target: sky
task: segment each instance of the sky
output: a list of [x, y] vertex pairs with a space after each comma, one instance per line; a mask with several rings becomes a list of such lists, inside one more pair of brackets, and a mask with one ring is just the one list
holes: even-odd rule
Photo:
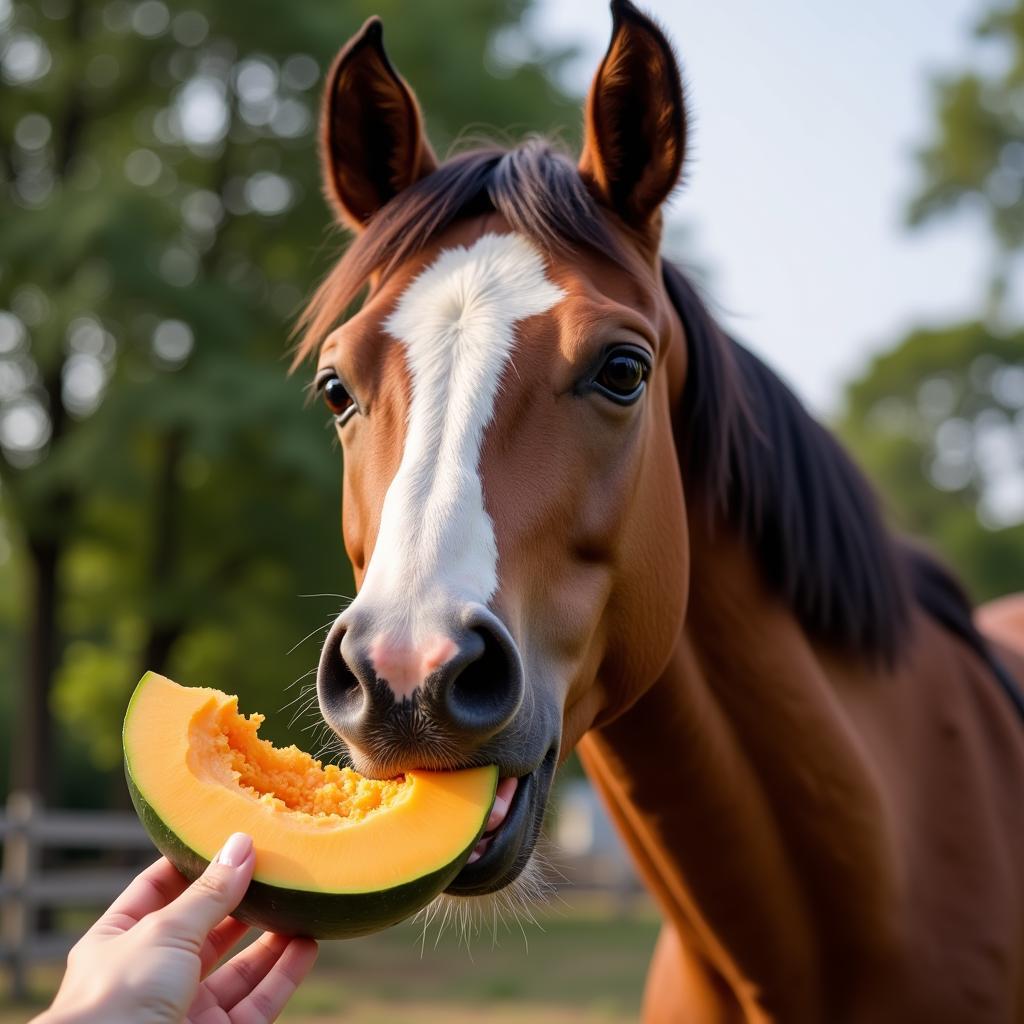
[[[981, 224], [962, 216], [911, 232], [904, 226], [904, 209], [916, 183], [913, 152], [928, 138], [932, 123], [930, 81], [937, 72], [959, 69], [968, 58], [991, 59], [969, 36], [981, 6], [974, 0], [863, 0], [859, 3], [778, 0], [640, 0], [669, 33], [683, 66], [693, 130], [684, 188], [673, 199], [670, 216], [692, 228], [688, 255], [710, 272], [710, 293], [720, 320], [783, 375], [816, 412], [830, 414], [839, 410], [843, 384], [864, 368], [874, 352], [893, 345], [910, 327], [976, 316], [984, 296], [991, 249]], [[611, 18], [601, 0], [540, 0], [529, 32], [539, 39], [580, 44], [581, 56], [566, 69], [566, 83], [583, 94], [609, 40]]]

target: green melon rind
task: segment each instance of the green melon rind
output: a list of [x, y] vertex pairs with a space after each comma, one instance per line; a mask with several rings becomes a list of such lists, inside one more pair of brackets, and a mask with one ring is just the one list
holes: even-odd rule
[[[425, 906], [451, 883], [463, 866], [484, 831], [498, 781], [498, 773], [495, 767], [491, 799], [482, 813], [480, 828], [464, 850], [442, 868], [390, 888], [372, 892], [344, 893], [288, 888], [253, 879], [233, 917], [264, 930], [287, 935], [299, 935], [319, 939], [335, 939], [359, 937], [397, 924]], [[187, 845], [153, 808], [136, 785], [126, 751], [124, 768], [132, 802], [147, 832], [160, 852], [191, 882], [207, 868], [208, 861]]]
[[[288, 935], [300, 935], [320, 939], [354, 938], [387, 928], [411, 916], [447, 888], [467, 861], [486, 824], [486, 814], [479, 831], [459, 855], [443, 868], [405, 883], [381, 891], [358, 893], [336, 893], [287, 888], [253, 880], [233, 917], [262, 929]], [[198, 877], [209, 862], [185, 844], [159, 816], [138, 789], [126, 764], [126, 775], [133, 804], [146, 830], [159, 850], [190, 882]]]

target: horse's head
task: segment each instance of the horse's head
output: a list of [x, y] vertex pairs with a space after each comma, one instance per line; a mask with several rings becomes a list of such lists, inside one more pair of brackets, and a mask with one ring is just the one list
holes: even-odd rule
[[[664, 288], [658, 255], [660, 206], [677, 182], [683, 157], [684, 112], [678, 71], [664, 36], [625, 0], [616, 0], [612, 43], [595, 78], [587, 105], [584, 154], [578, 166], [536, 139], [511, 150], [476, 150], [438, 166], [423, 133], [416, 100], [383, 54], [379, 21], [371, 20], [340, 54], [328, 78], [323, 121], [323, 163], [327, 195], [357, 238], [313, 300], [304, 351], [319, 351], [316, 384], [335, 416], [344, 452], [343, 533], [360, 592], [329, 630], [317, 681], [321, 712], [363, 773], [385, 777], [414, 767], [451, 768], [495, 762], [503, 779], [490, 833], [452, 888], [460, 894], [494, 891], [517, 877], [534, 848], [555, 766], [586, 730], [626, 708], [659, 673], [678, 638], [684, 611], [687, 556], [684, 509], [671, 424], [687, 359], [681, 328]], [[358, 312], [336, 325], [366, 285], [369, 290]]]

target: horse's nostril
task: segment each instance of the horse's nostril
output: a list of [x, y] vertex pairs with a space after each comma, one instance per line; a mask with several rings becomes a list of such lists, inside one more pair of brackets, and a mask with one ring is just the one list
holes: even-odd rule
[[322, 650], [318, 672], [318, 690], [321, 703], [336, 710], [340, 710], [360, 693], [360, 681], [352, 667], [353, 663], [344, 650], [349, 635], [346, 628], [336, 623], [330, 632]]
[[443, 697], [448, 717], [457, 727], [477, 735], [497, 732], [517, 710], [522, 694], [522, 680], [519, 659], [511, 640], [500, 623], [489, 618], [472, 624], [465, 646], [480, 648], [476, 657], [466, 659], [458, 670], [447, 680]]

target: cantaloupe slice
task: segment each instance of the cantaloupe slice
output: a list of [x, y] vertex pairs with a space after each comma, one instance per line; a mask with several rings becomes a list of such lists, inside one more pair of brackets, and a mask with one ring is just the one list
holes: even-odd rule
[[497, 769], [493, 766], [453, 772], [412, 771], [394, 780], [373, 780], [346, 768], [322, 764], [294, 746], [280, 750], [256, 735], [263, 716], [239, 714], [237, 698], [210, 688], [186, 687], [150, 672], [139, 682], [126, 713], [123, 735], [126, 774], [136, 810], [158, 848], [190, 879], [198, 876], [232, 831], [245, 831], [253, 837], [256, 851], [255, 876], [236, 916], [265, 929], [320, 938], [351, 937], [393, 925], [427, 904], [455, 878], [485, 828], [497, 785]]

